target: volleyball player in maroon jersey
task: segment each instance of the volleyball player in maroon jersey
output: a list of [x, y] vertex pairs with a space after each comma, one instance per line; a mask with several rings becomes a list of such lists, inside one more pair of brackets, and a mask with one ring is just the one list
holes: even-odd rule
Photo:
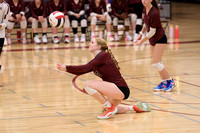
[[[90, 3], [89, 15], [88, 20], [89, 21], [91, 22], [91, 38], [97, 37], [95, 35], [95, 31], [97, 20], [104, 22], [106, 22], [107, 33], [107, 37], [109, 41], [114, 41], [114, 39], [112, 35], [111, 34], [111, 25], [112, 21], [111, 18], [108, 13], [106, 8], [106, 4], [105, 0], [91, 0]], [[103, 33], [101, 30], [99, 33], [99, 37], [102, 38], [103, 38]]]
[[118, 32], [118, 21], [119, 19], [124, 21], [125, 29], [125, 34], [129, 41], [133, 40], [132, 39], [132, 38], [129, 33], [130, 21], [128, 15], [128, 5], [127, 0], [112, 0], [111, 5], [112, 12], [111, 13], [111, 17], [113, 20], [113, 21], [114, 37], [115, 41], [119, 41]]
[[34, 38], [34, 43], [38, 44], [41, 43], [41, 42], [38, 35], [38, 22], [42, 23], [41, 24], [43, 34], [42, 35], [42, 41], [43, 43], [47, 43], [48, 42], [47, 39], [47, 28], [48, 26], [47, 21], [47, 17], [46, 10], [47, 12], [47, 7], [46, 3], [43, 2], [43, 0], [35, 0], [31, 3], [30, 4], [29, 6], [31, 17], [27, 19], [32, 23], [33, 34]]
[[[5, 38], [5, 30], [8, 24], [8, 22], [10, 11], [10, 7], [8, 3], [3, 0], [0, 0], [0, 71], [1, 69], [1, 55], [4, 44]], [[1, 84], [0, 82], [0, 86], [1, 88]]]
[[[164, 66], [162, 62], [162, 56], [164, 52], [164, 50], [167, 44], [167, 37], [166, 37], [164, 29], [162, 27], [160, 19], [159, 9], [157, 0], [142, 0], [142, 4], [143, 2], [145, 12], [144, 13], [144, 22], [146, 26], [143, 26], [143, 27], [135, 43], [138, 45], [140, 45], [144, 43], [145, 41], [149, 39], [149, 41], [152, 47], [153, 61], [153, 66], [158, 69], [162, 82], [156, 87], [154, 87], [154, 90], [157, 91], [170, 91], [175, 87], [175, 83], [173, 79], [170, 76], [168, 72]], [[142, 40], [142, 35], [147, 29], [147, 33], [148, 32], [144, 38]]]
[[20, 23], [21, 30], [22, 34], [22, 43], [25, 44], [27, 43], [26, 35], [27, 21], [25, 15], [25, 6], [23, 0], [7, 0], [7, 1], [10, 6], [10, 16], [8, 21], [7, 32], [6, 38], [7, 40], [7, 44], [11, 44], [12, 43], [10, 37], [10, 35], [13, 29], [15, 23]]
[[[49, 13], [51, 13], [55, 11], [59, 11], [63, 13], [65, 16], [64, 31], [65, 38], [64, 39], [64, 43], [69, 43], [70, 41], [69, 36], [70, 28], [70, 24], [69, 19], [67, 13], [67, 8], [66, 1], [64, 0], [53, 0], [48, 2]], [[57, 34], [58, 30], [57, 28], [53, 27], [52, 28], [53, 33], [52, 40], [53, 38], [53, 43], [57, 43], [56, 44], [60, 42], [60, 41]]]
[[84, 89], [86, 92], [97, 100], [103, 105], [102, 112], [98, 117], [100, 119], [107, 119], [116, 113], [124, 113], [130, 110], [134, 110], [137, 112], [142, 112], [151, 111], [150, 107], [145, 103], [138, 102], [137, 104], [132, 106], [124, 105], [119, 105], [122, 101], [123, 99], [127, 99], [129, 96], [130, 92], [127, 84], [120, 73], [118, 63], [114, 57], [110, 49], [109, 49], [105, 40], [98, 38], [92, 38], [92, 39], [89, 45], [89, 50], [95, 57], [95, 58], [85, 65], [73, 66], [61, 64], [57, 64], [57, 68], [62, 71], [65, 71], [73, 74], [78, 75], [86, 73], [93, 71], [95, 75], [96, 75], [102, 79], [103, 81], [98, 80], [94, 80], [86, 81]]
[[132, 34], [133, 40], [136, 40], [138, 36], [140, 31], [141, 31], [142, 27], [142, 19], [143, 5], [141, 1], [142, 0], [128, 0], [128, 5], [129, 5], [128, 7], [129, 11], [128, 9], [130, 20], [131, 20]]
[[74, 42], [79, 42], [79, 38], [77, 34], [78, 22], [80, 22], [81, 27], [81, 31], [82, 33], [80, 42], [84, 42], [86, 41], [85, 37], [87, 25], [87, 21], [84, 8], [85, 6], [85, 0], [68, 0], [68, 5], [67, 3], [68, 9], [69, 18], [70, 20], [72, 25], [72, 29], [74, 34]]

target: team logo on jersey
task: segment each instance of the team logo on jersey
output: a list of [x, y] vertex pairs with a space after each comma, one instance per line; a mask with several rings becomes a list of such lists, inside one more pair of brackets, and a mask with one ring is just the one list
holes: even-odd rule
[[101, 78], [104, 76], [97, 71], [95, 71], [94, 74]]

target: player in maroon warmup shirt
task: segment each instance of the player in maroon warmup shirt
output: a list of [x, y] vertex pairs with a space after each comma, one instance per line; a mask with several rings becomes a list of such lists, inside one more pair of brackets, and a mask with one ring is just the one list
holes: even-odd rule
[[[129, 96], [130, 92], [127, 84], [120, 73], [118, 63], [114, 57], [110, 49], [109, 49], [105, 40], [98, 38], [92, 38], [90, 45], [89, 43], [89, 48], [90, 52], [92, 52], [95, 57], [95, 58], [85, 65], [73, 66], [61, 64], [57, 64], [57, 68], [62, 71], [64, 71], [77, 75], [79, 75], [93, 71], [95, 75], [96, 75], [102, 79], [104, 81], [98, 80], [94, 80], [86, 81], [84, 90], [90, 95], [94, 97], [97, 100], [103, 105], [103, 109], [101, 114], [97, 117], [100, 119], [107, 119], [116, 113], [124, 113], [130, 110], [134, 110], [137, 112], [151, 111], [147, 104], [143, 103], [137, 103], [136, 105], [132, 106], [123, 105], [119, 105], [122, 101], [123, 99], [127, 99]], [[141, 111], [141, 106], [143, 109], [145, 105], [146, 109], [142, 110]]]
[[[68, 9], [69, 18], [70, 20], [72, 25], [72, 29], [74, 34], [74, 42], [85, 42], [86, 40], [85, 36], [86, 32], [87, 25], [87, 21], [84, 8], [85, 6], [85, 0], [68, 0], [68, 5], [67, 3]], [[79, 40], [79, 38], [77, 34], [78, 22], [80, 22], [82, 35], [81, 36], [81, 40]]]
[[130, 21], [128, 15], [128, 5], [127, 0], [112, 0], [111, 5], [112, 13], [111, 11], [111, 16], [113, 20], [113, 21], [114, 37], [115, 41], [119, 41], [118, 32], [118, 20], [122, 20], [124, 21], [125, 29], [125, 34], [129, 41], [133, 40], [132, 39], [132, 38], [129, 34]]
[[41, 42], [38, 35], [38, 22], [40, 22], [41, 23], [43, 35], [42, 36], [42, 41], [44, 44], [47, 43], [47, 25], [48, 27], [47, 20], [47, 7], [46, 3], [43, 2], [43, 0], [33, 0], [35, 1], [31, 2], [29, 6], [31, 17], [28, 18], [28, 21], [32, 23], [33, 34], [34, 38], [34, 43], [38, 44], [41, 43]]
[[[69, 19], [67, 13], [67, 4], [65, 0], [52, 0], [48, 2], [48, 5], [49, 13], [51, 13], [55, 11], [59, 11], [63, 13], [65, 16], [65, 22], [63, 28], [64, 26], [64, 35], [65, 35], [64, 39], [64, 43], [69, 43], [70, 41], [69, 35], [70, 29], [70, 24]], [[57, 34], [58, 30], [57, 28], [53, 27], [52, 26], [53, 35], [52, 37], [53, 43], [60, 43], [60, 39], [59, 39]]]
[[27, 21], [25, 15], [25, 5], [23, 1], [24, 0], [7, 0], [7, 2], [10, 6], [10, 17], [8, 21], [7, 32], [6, 39], [7, 37], [7, 43], [10, 44], [12, 43], [10, 37], [10, 35], [13, 29], [15, 23], [20, 23], [21, 30], [22, 34], [22, 43], [25, 44], [27, 43], [26, 36]]
[[142, 0], [128, 0], [128, 6], [129, 4], [128, 8], [129, 16], [131, 21], [132, 33], [133, 40], [136, 40], [138, 36], [140, 31], [141, 31], [142, 27], [142, 19], [143, 7], [144, 7], [141, 1]]
[[[91, 22], [91, 38], [95, 38], [96, 37], [95, 33], [95, 29], [96, 27], [97, 21], [106, 22], [107, 33], [107, 37], [109, 41], [114, 41], [114, 39], [112, 35], [111, 34], [111, 25], [112, 21], [111, 18], [108, 13], [106, 8], [106, 4], [105, 0], [91, 0], [90, 3], [89, 14], [88, 21]], [[102, 38], [103, 38], [103, 32], [101, 31], [99, 31], [99, 37]]]
[[[170, 91], [175, 87], [175, 83], [173, 79], [170, 76], [167, 70], [164, 66], [162, 62], [162, 56], [164, 52], [164, 50], [167, 44], [167, 37], [166, 37], [164, 29], [162, 27], [160, 19], [159, 9], [157, 0], [142, 0], [143, 5], [145, 6], [144, 9], [144, 22], [146, 26], [143, 26], [142, 30], [135, 43], [137, 44], [135, 45], [140, 45], [144, 43], [148, 38], [152, 47], [153, 59], [153, 63], [152, 65], [158, 70], [162, 81], [161, 82], [157, 87], [154, 87], [154, 91]], [[147, 31], [146, 38], [145, 36], [142, 40], [142, 35], [146, 30]]]

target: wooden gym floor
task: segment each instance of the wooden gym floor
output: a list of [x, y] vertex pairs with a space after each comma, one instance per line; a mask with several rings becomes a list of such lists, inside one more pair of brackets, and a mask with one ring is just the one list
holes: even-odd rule
[[[150, 45], [144, 45], [139, 47], [127, 42], [109, 43], [110, 47], [118, 61], [121, 68], [121, 73], [126, 80], [130, 88], [131, 92], [129, 99], [123, 102], [129, 104], [134, 104], [139, 100], [150, 104], [153, 112], [145, 113], [139, 113], [129, 112], [125, 114], [120, 114], [114, 115], [110, 120], [99, 120], [96, 118], [102, 106], [91, 97], [79, 91], [73, 86], [72, 82], [74, 75], [56, 70], [56, 64], [60, 62], [73, 65], [84, 64], [91, 60], [93, 57], [89, 52], [87, 48], [87, 44], [78, 44], [70, 43], [69, 45], [63, 44], [54, 44], [40, 45], [30, 44], [26, 45], [16, 44], [4, 46], [2, 57], [2, 70], [0, 73], [0, 81], [3, 85], [0, 89], [0, 132], [3, 133], [141, 133], [161, 133], [184, 132], [199, 133], [200, 129], [200, 85], [199, 81], [200, 77], [200, 18], [199, 11], [200, 5], [179, 3], [173, 3], [172, 13], [174, 18], [169, 23], [175, 26], [179, 24], [179, 42], [174, 43], [170, 43], [167, 47], [163, 57], [163, 61], [166, 67], [175, 80], [177, 85], [173, 92], [166, 93], [162, 92], [153, 92], [152, 88], [159, 83], [160, 79], [158, 74], [151, 64], [152, 63]], [[98, 79], [92, 72], [78, 77], [74, 82], [78, 87], [82, 88], [85, 80]]]

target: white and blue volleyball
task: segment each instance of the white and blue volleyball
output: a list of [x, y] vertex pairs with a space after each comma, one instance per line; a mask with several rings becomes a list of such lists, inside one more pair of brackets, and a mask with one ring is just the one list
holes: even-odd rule
[[62, 27], [65, 21], [65, 17], [63, 13], [59, 11], [55, 11], [51, 13], [49, 17], [49, 21], [51, 25], [51, 26], [59, 28]]

